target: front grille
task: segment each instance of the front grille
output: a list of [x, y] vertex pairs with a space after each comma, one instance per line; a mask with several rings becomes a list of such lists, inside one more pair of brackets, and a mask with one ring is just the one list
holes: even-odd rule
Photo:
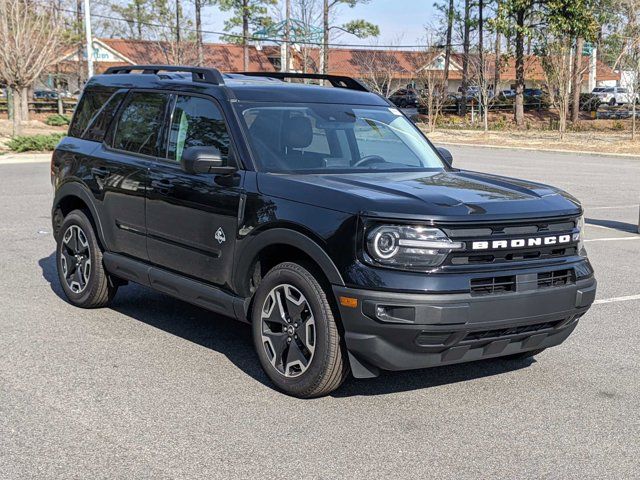
[[566, 269], [540, 273], [539, 272], [537, 282], [538, 288], [548, 288], [564, 286], [575, 283], [574, 273], [574, 269]]
[[470, 287], [472, 295], [489, 295], [512, 292], [516, 291], [516, 276], [502, 276], [500, 277], [494, 277], [474, 279], [470, 280]]
[[559, 325], [561, 323], [565, 321], [565, 319], [560, 320], [529, 325], [525, 325], [514, 327], [510, 327], [499, 329], [485, 330], [470, 332], [464, 337], [463, 341], [474, 341], [492, 339], [515, 335], [526, 334], [531, 334], [545, 330], [552, 329]]
[[[508, 240], [540, 236], [571, 234], [575, 231], [577, 219], [568, 217], [557, 219], [546, 219], [498, 223], [489, 225], [480, 223], [470, 224], [448, 224], [438, 225], [452, 240], [465, 242], [468, 246], [474, 241], [481, 241]], [[578, 254], [576, 242], [559, 245], [545, 245], [522, 248], [510, 248], [476, 251], [471, 251], [470, 247], [463, 251], [455, 251], [450, 254], [445, 262], [445, 265], [480, 265], [537, 260], [554, 259]]]
[[[518, 277], [514, 275], [510, 276], [502, 276], [475, 278], [470, 280], [470, 292], [472, 296], [503, 294], [515, 292], [518, 290]], [[575, 273], [573, 269], [564, 269], [537, 273], [537, 277], [532, 280], [526, 278], [522, 280], [526, 290], [531, 290], [530, 283], [534, 281], [537, 289], [562, 287], [575, 283]]]

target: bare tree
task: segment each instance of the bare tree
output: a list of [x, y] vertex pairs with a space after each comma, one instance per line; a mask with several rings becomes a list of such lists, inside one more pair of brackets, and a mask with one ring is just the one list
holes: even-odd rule
[[616, 62], [616, 66], [625, 73], [626, 85], [631, 104], [632, 125], [631, 134], [632, 141], [636, 139], [637, 127], [638, 104], [640, 93], [640, 0], [620, 0], [620, 6], [622, 14], [621, 36], [625, 39], [623, 43], [621, 52]]
[[553, 105], [557, 108], [559, 116], [559, 123], [558, 127], [560, 139], [563, 140], [566, 131], [567, 117], [571, 100], [571, 90], [573, 77], [572, 64], [572, 39], [570, 35], [564, 35], [548, 36], [541, 53], [541, 61], [550, 91], [556, 92], [551, 98]]
[[477, 100], [482, 113], [483, 128], [486, 133], [488, 130], [488, 113], [497, 96], [497, 92], [493, 90], [495, 81], [495, 59], [491, 58], [486, 55], [475, 54], [470, 56], [468, 60], [470, 77], [477, 89]]
[[13, 105], [14, 109], [13, 125], [15, 134], [20, 134], [22, 121], [25, 117], [24, 105], [27, 101], [27, 94], [28, 90], [47, 67], [54, 63], [62, 46], [63, 39], [61, 18], [56, 12], [28, 0], [0, 0], [0, 80], [4, 83], [14, 92], [20, 92], [20, 96], [14, 95]]
[[410, 57], [414, 68], [416, 81], [421, 88], [421, 101], [427, 112], [427, 122], [429, 132], [435, 132], [437, 121], [447, 97], [448, 91], [447, 85], [448, 81], [448, 74], [446, 67], [441, 70], [433, 62], [441, 55], [441, 51], [436, 41], [437, 36], [428, 33], [424, 42], [425, 47], [422, 51]]
[[352, 57], [353, 64], [360, 73], [360, 78], [370, 89], [383, 96], [387, 97], [403, 85], [408, 80], [400, 78], [400, 74], [405, 73], [406, 78], [410, 73], [400, 63], [397, 56], [393, 52], [371, 48], [373, 49], [359, 50], [355, 51]]

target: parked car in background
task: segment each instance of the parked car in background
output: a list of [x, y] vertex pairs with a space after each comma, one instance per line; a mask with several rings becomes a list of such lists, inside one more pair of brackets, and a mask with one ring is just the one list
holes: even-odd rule
[[405, 108], [409, 107], [414, 108], [418, 106], [420, 94], [416, 90], [408, 88], [403, 88], [395, 91], [389, 98], [392, 103], [401, 108]]
[[605, 103], [613, 106], [621, 104], [630, 103], [632, 100], [631, 96], [626, 88], [622, 87], [601, 87], [593, 89], [592, 93], [598, 97], [601, 103]]
[[507, 90], [503, 90], [498, 93], [498, 97], [501, 97], [509, 99], [510, 98], [514, 98], [516, 95], [516, 91], [513, 89], [505, 89]]
[[51, 90], [36, 90], [33, 94], [33, 98], [36, 100], [56, 100], [59, 98], [59, 94], [55, 91]]

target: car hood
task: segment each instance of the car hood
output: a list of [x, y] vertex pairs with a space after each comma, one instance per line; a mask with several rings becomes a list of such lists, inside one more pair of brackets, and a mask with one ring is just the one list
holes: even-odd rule
[[553, 187], [527, 181], [468, 171], [451, 171], [390, 173], [386, 172], [331, 174], [276, 174], [262, 173], [258, 175], [258, 189], [264, 194], [306, 204], [352, 213], [391, 218], [421, 218], [455, 220], [469, 220], [470, 216], [482, 216], [482, 219], [503, 218], [547, 217], [578, 214], [582, 211], [579, 202], [569, 194]]

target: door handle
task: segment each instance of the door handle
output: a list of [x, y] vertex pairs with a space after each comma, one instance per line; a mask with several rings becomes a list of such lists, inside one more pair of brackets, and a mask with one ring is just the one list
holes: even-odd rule
[[156, 191], [161, 194], [167, 194], [170, 190], [172, 186], [171, 182], [165, 179], [160, 179], [162, 180], [155, 180], [151, 181], [151, 187]]

